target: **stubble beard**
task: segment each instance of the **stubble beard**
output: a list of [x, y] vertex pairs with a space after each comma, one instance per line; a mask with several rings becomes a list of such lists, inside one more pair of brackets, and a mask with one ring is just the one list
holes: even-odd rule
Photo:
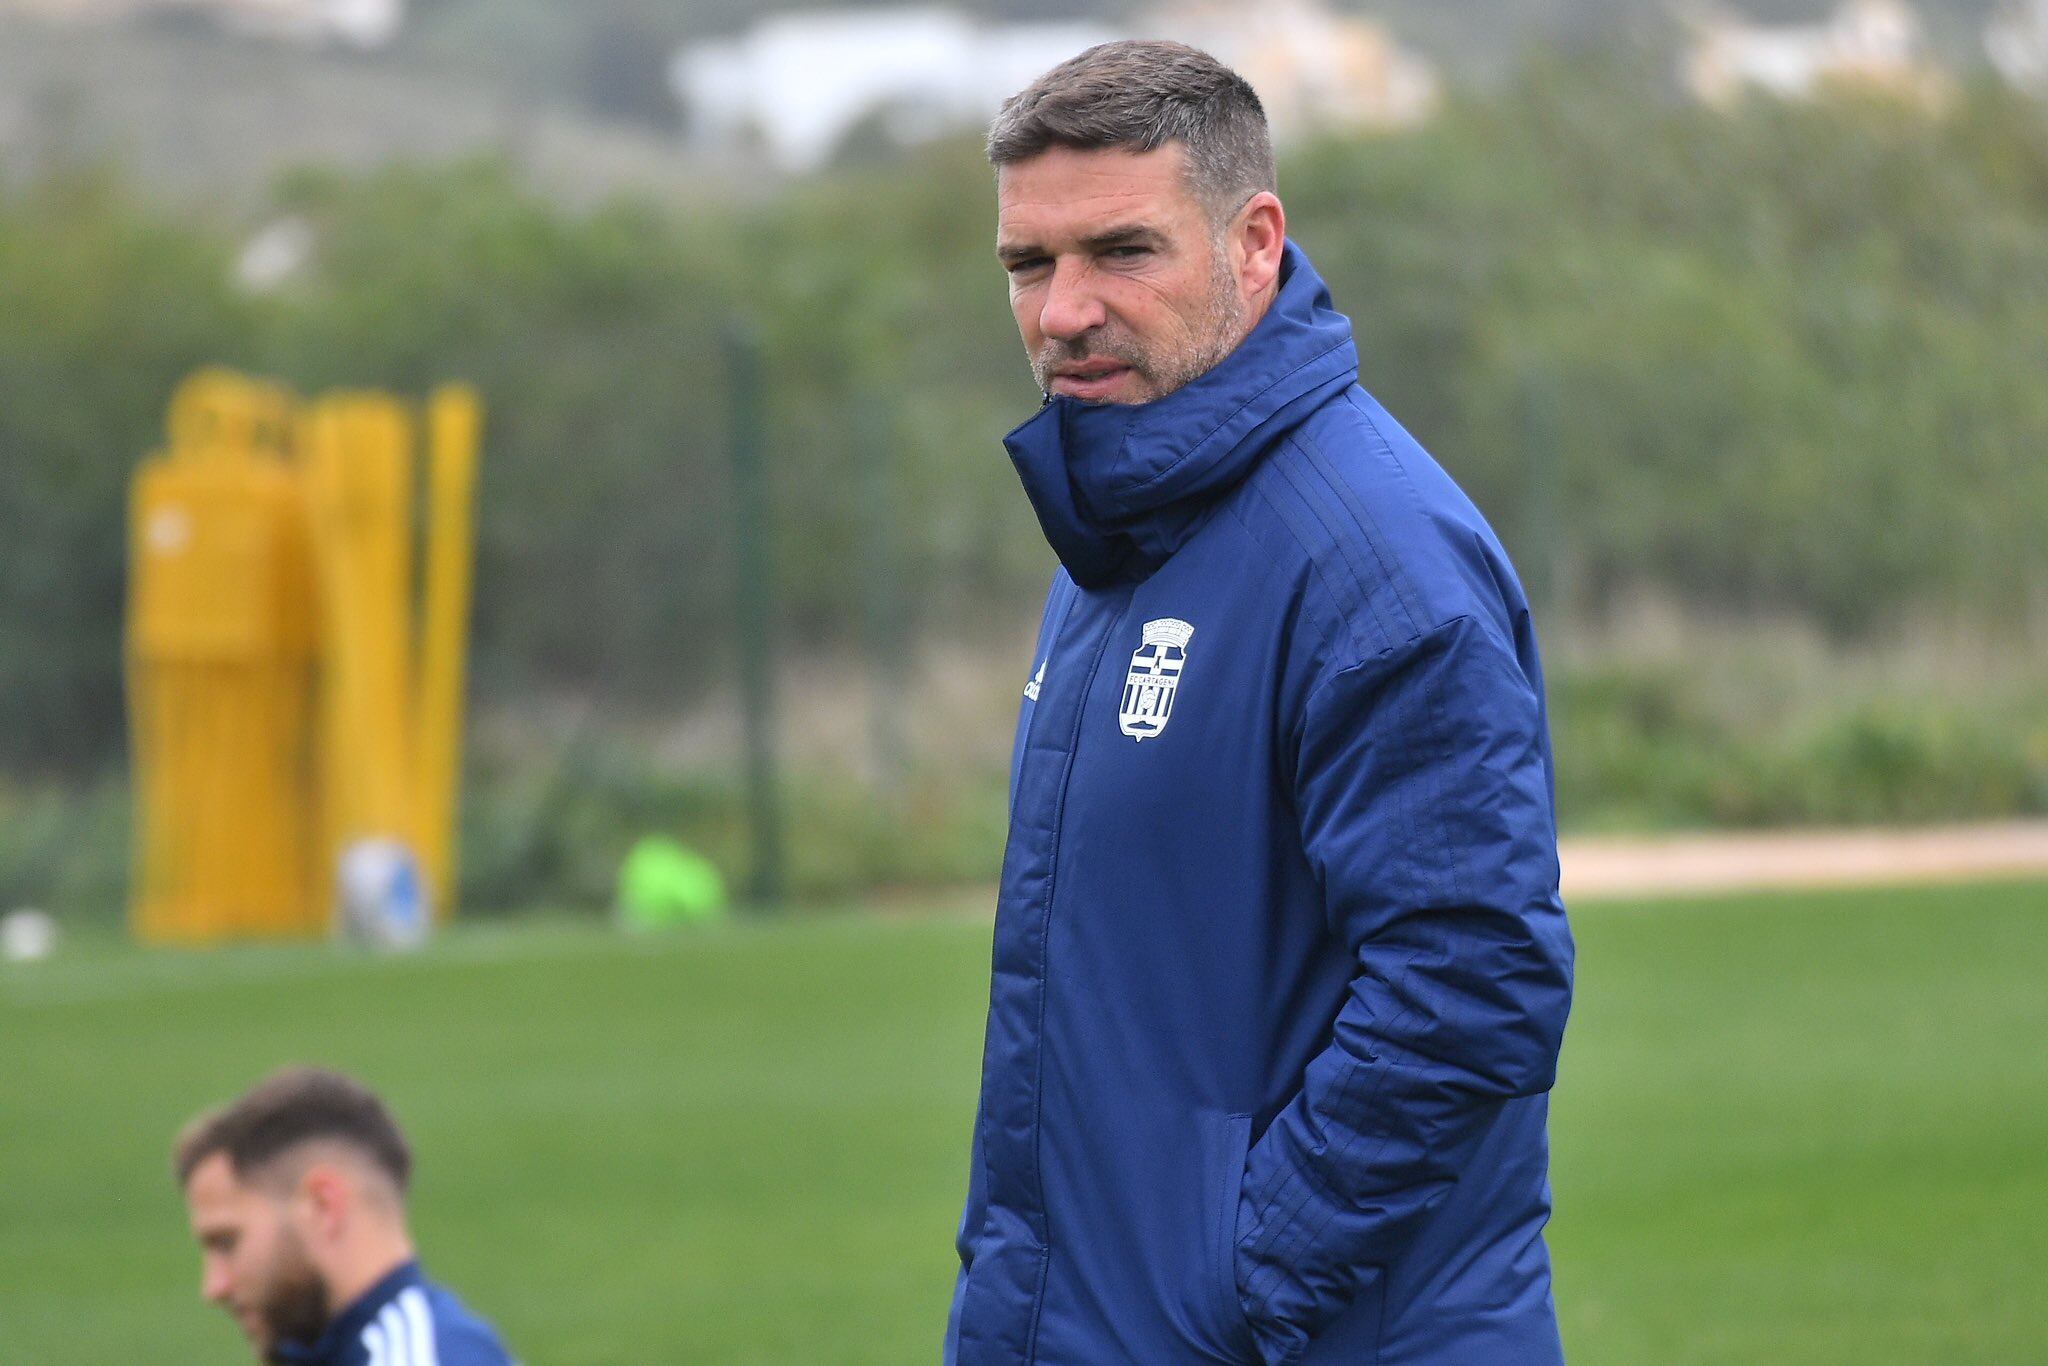
[[1138, 397], [1121, 401], [1139, 405], [1165, 397], [1214, 368], [1234, 351], [1245, 335], [1245, 306], [1221, 242], [1212, 243], [1212, 264], [1208, 294], [1201, 314], [1177, 337], [1151, 350], [1129, 333], [1106, 326], [1071, 340], [1047, 340], [1030, 362], [1040, 391], [1050, 394], [1056, 368], [1105, 358], [1129, 367], [1143, 384]]

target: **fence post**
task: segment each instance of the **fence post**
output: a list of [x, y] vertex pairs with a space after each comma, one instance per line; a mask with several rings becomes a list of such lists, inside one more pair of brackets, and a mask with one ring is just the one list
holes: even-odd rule
[[1559, 389], [1553, 376], [1539, 365], [1525, 369], [1522, 387], [1525, 491], [1521, 530], [1525, 550], [1522, 570], [1533, 617], [1540, 630], [1558, 631], [1561, 625], [1554, 619], [1558, 611], [1561, 489], [1563, 456]]
[[905, 628], [899, 565], [898, 524], [895, 516], [892, 447], [896, 436], [892, 409], [877, 393], [865, 389], [856, 396], [853, 408], [853, 452], [857, 471], [859, 531], [863, 564], [862, 600], [864, 635], [872, 697], [871, 738], [876, 780], [883, 794], [892, 801], [900, 797], [907, 764], [906, 698], [908, 633]]
[[736, 317], [727, 328], [730, 393], [730, 423], [737, 546], [736, 603], [745, 730], [746, 776], [752, 861], [749, 897], [760, 905], [776, 905], [785, 893], [780, 801], [775, 746], [777, 704], [774, 653], [774, 603], [773, 568], [768, 537], [767, 484], [762, 445], [762, 369], [759, 342], [749, 324]]

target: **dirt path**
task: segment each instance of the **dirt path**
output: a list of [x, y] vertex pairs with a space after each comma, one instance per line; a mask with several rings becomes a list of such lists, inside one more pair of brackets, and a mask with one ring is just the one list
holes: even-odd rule
[[1563, 890], [1567, 900], [1889, 884], [1893, 885], [2048, 877], [2048, 819], [1986, 825], [1884, 829], [1699, 834], [1650, 839], [1568, 839], [1560, 844]]

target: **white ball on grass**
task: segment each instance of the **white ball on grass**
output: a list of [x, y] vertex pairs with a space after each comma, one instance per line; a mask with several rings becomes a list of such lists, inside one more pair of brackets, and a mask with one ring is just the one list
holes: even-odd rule
[[21, 908], [0, 917], [0, 957], [10, 962], [28, 962], [46, 958], [55, 950], [58, 937], [57, 925], [53, 917], [39, 909]]

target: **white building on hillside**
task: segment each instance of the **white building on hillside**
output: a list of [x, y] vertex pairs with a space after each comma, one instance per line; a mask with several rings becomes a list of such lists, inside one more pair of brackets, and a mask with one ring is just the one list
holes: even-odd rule
[[687, 47], [673, 59], [670, 79], [696, 137], [713, 144], [758, 143], [783, 170], [804, 171], [826, 164], [854, 127], [879, 118], [890, 137], [913, 142], [989, 119], [1004, 98], [1047, 68], [1117, 34], [1092, 23], [1035, 24], [985, 28], [940, 7], [788, 14], [766, 18], [737, 39]]
[[1901, 0], [1845, 0], [1828, 21], [1817, 25], [1777, 27], [1757, 25], [1716, 12], [1692, 19], [1696, 38], [1683, 63], [1686, 86], [1698, 99], [1711, 104], [1728, 104], [1746, 90], [1757, 90], [1783, 98], [1809, 98], [1830, 87], [1862, 86], [1923, 99], [1935, 98], [1941, 88], [1940, 74], [1921, 57], [1922, 33], [1918, 16]]
[[781, 170], [806, 171], [826, 164], [855, 128], [875, 121], [891, 139], [905, 143], [984, 125], [1005, 99], [1050, 67], [1094, 44], [1128, 36], [1172, 37], [1203, 48], [1238, 69], [1259, 90], [1279, 139], [1312, 126], [1396, 126], [1424, 119], [1434, 107], [1438, 85], [1432, 69], [1396, 46], [1377, 25], [1332, 14], [1314, 0], [1280, 0], [1230, 5], [1200, 1], [1156, 10], [1126, 31], [1091, 23], [986, 25], [939, 7], [792, 13], [764, 18], [738, 38], [688, 47], [673, 58], [669, 78], [694, 136], [712, 145], [758, 145]]
[[1333, 12], [1313, 0], [1268, 0], [1259, 4], [1201, 1], [1153, 9], [1136, 26], [1144, 36], [1171, 37], [1210, 52], [1244, 76], [1259, 93], [1277, 140], [1283, 140], [1314, 128], [1394, 128], [1422, 123], [1434, 113], [1441, 95], [1436, 71], [1426, 60], [1400, 47], [1382, 25]]
[[148, 14], [187, 13], [207, 16], [231, 31], [308, 46], [343, 46], [369, 51], [388, 45], [400, 33], [405, 17], [405, 0], [0, 0], [0, 12], [10, 11], [61, 22], [115, 22]]
[[224, 26], [239, 32], [310, 46], [340, 45], [368, 51], [388, 46], [398, 35], [405, 19], [404, 0], [200, 0], [201, 7], [212, 10]]
[[2048, 0], [2008, 0], [1988, 25], [1985, 34], [1985, 47], [1992, 64], [2006, 80], [2016, 88], [2038, 95], [2048, 96]]

